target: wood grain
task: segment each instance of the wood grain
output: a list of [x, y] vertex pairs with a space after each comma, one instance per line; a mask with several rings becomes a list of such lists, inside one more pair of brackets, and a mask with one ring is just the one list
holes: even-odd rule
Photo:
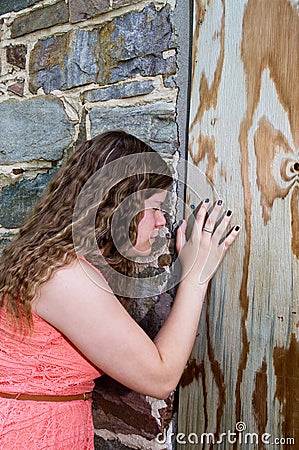
[[[194, 0], [192, 56], [192, 76], [189, 133], [189, 160], [207, 176], [199, 187], [195, 176], [189, 175], [187, 198], [190, 203], [196, 203], [194, 192], [212, 191], [215, 200], [221, 196], [226, 206], [234, 211], [234, 223], [241, 224], [242, 232], [211, 283], [194, 348], [180, 387], [179, 432], [196, 434], [213, 433], [216, 438], [228, 431], [234, 432], [237, 421], [244, 421], [247, 433], [257, 433], [260, 440], [255, 448], [268, 448], [260, 441], [263, 433], [271, 433], [271, 440], [291, 437], [297, 440], [295, 446], [279, 444], [275, 448], [296, 448], [299, 444], [299, 207], [299, 4], [293, 0]], [[241, 432], [235, 444], [223, 443], [221, 448], [248, 448], [241, 443]], [[188, 443], [177, 447], [183, 449], [193, 449], [195, 445]], [[196, 448], [213, 448], [212, 444], [203, 443]]]

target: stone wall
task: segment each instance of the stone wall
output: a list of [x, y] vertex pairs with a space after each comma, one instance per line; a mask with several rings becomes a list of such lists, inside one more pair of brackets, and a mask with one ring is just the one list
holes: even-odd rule
[[[7, 0], [0, 3], [0, 208], [0, 250], [13, 238], [24, 218], [38, 199], [55, 172], [78, 143], [108, 129], [122, 128], [145, 140], [169, 162], [178, 161], [184, 153], [187, 88], [189, 1], [176, 5], [176, 0]], [[94, 403], [95, 442], [98, 449], [141, 449], [172, 448], [171, 443], [159, 446], [155, 440], [156, 434], [175, 426], [175, 411], [173, 397], [164, 402], [141, 396], [103, 376], [96, 384]], [[173, 296], [170, 292], [153, 299], [146, 299], [142, 305], [129, 305], [129, 311], [150, 335], [154, 336], [169, 310]]]

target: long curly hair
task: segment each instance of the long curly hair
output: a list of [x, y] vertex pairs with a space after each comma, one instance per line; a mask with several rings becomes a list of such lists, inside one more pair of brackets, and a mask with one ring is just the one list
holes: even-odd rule
[[[168, 189], [173, 181], [170, 170], [162, 157], [144, 142], [121, 130], [116, 130], [103, 133], [79, 145], [74, 152], [53, 178], [44, 194], [30, 216], [25, 220], [16, 237], [3, 251], [0, 261], [0, 307], [5, 306], [7, 314], [20, 329], [33, 327], [31, 303], [41, 285], [50, 279], [55, 270], [69, 264], [79, 255], [83, 256], [93, 264], [101, 269], [109, 282], [109, 273], [105, 275], [105, 266], [101, 265], [100, 253], [114, 270], [129, 276], [136, 274], [137, 263], [124, 257], [122, 250], [126, 245], [128, 233], [132, 245], [136, 242], [138, 224], [142, 216], [142, 206], [145, 199], [160, 189]], [[117, 221], [116, 232], [112, 231], [113, 215], [116, 210], [121, 219]], [[131, 220], [126, 220], [126, 211], [131, 209], [137, 212]]]

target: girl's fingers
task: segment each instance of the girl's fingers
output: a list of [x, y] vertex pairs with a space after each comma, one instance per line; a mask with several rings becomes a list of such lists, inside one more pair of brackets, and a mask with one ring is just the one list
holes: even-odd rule
[[[239, 231], [239, 227], [235, 227], [225, 238], [223, 236], [232, 218], [232, 211], [227, 209], [227, 211], [220, 221], [218, 220], [221, 213], [223, 203], [222, 200], [218, 200], [214, 206], [210, 214], [208, 216], [208, 210], [210, 203], [207, 198], [201, 205], [196, 215], [190, 238], [194, 243], [199, 242], [202, 235], [206, 243], [207, 238], [209, 243], [211, 239], [212, 239], [218, 243], [224, 244], [225, 247], [229, 247], [235, 239]], [[184, 220], [182, 224], [178, 229], [176, 241], [176, 246], [178, 253], [186, 243], [186, 236], [187, 222]], [[220, 222], [217, 224], [217, 220]], [[216, 223], [217, 227], [215, 229]]]
[[235, 226], [226, 238], [225, 237], [224, 244], [226, 249], [228, 249], [232, 244], [238, 235], [240, 231], [240, 226]]
[[178, 253], [180, 252], [183, 247], [186, 243], [186, 233], [187, 223], [184, 219], [182, 223], [177, 230], [176, 239], [176, 249]]
[[192, 231], [191, 236], [190, 236], [192, 240], [196, 240], [196, 238], [200, 238], [207, 214], [208, 209], [209, 205], [209, 199], [206, 199], [201, 205], [195, 217], [195, 220]]
[[213, 246], [212, 247], [203, 269], [200, 275], [200, 283], [204, 283], [208, 281], [213, 275], [216, 271], [226, 253], [228, 249], [234, 241], [239, 233], [240, 229], [240, 226], [235, 226], [223, 241], [221, 245]]
[[207, 218], [204, 224], [203, 231], [204, 231], [211, 234], [213, 233], [215, 226], [216, 223], [221, 211], [222, 207], [222, 200], [218, 200], [214, 206], [212, 211]]
[[221, 247], [224, 257], [224, 255], [228, 249], [233, 243], [238, 235], [240, 231], [240, 226], [235, 226], [228, 232], [224, 238], [222, 238], [219, 244], [219, 250]]
[[220, 240], [224, 234], [231, 220], [232, 216], [232, 212], [231, 210], [227, 210], [225, 214], [222, 218], [215, 231], [213, 236], [214, 236], [216, 240], [220, 241]]

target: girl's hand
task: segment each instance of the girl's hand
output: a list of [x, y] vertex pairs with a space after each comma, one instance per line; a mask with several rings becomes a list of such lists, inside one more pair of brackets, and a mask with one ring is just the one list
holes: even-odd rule
[[186, 232], [187, 224], [185, 220], [178, 229], [176, 240], [176, 247], [182, 267], [182, 279], [186, 277], [190, 280], [195, 281], [200, 284], [208, 283], [211, 278], [217, 269], [228, 249], [232, 244], [239, 233], [240, 227], [234, 227], [228, 234], [227, 229], [233, 214], [229, 209], [223, 217], [219, 219], [222, 208], [222, 201], [218, 201], [208, 216], [207, 212], [209, 205], [209, 201], [205, 201], [198, 210], [190, 237], [187, 241], [186, 236]]

